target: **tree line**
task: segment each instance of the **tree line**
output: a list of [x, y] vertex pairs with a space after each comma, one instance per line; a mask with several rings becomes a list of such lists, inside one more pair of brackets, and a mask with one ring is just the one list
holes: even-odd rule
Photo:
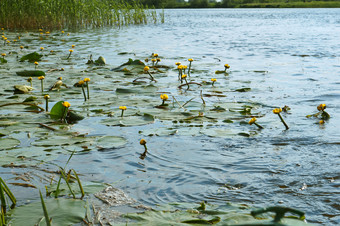
[[322, 6], [329, 7], [339, 7], [340, 3], [340, 0], [223, 0], [219, 1], [215, 0], [186, 0], [188, 1], [182, 0], [139, 0], [142, 4], [150, 8], [227, 8], [250, 7], [310, 7], [319, 7], [317, 6], [324, 7]]

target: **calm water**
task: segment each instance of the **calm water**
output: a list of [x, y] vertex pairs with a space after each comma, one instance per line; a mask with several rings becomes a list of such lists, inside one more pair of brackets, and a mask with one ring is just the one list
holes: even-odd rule
[[[89, 31], [77, 34], [75, 40], [84, 43], [77, 45], [84, 54], [91, 53], [104, 56], [112, 67], [117, 66], [126, 61], [127, 57], [139, 58], [157, 51], [165, 64], [172, 65], [178, 61], [184, 61], [191, 57], [195, 59], [194, 64], [203, 71], [195, 75], [196, 80], [214, 77], [214, 70], [222, 70], [225, 63], [231, 64], [231, 74], [227, 77], [218, 77], [219, 84], [229, 89], [248, 87], [253, 90], [244, 93], [230, 92], [224, 97], [209, 100], [222, 102], [254, 102], [259, 104], [257, 111], [264, 115], [260, 124], [267, 127], [256, 135], [251, 137], [236, 136], [228, 138], [218, 138], [197, 133], [193, 136], [183, 136], [179, 135], [147, 137], [149, 154], [145, 160], [140, 160], [139, 156], [143, 149], [137, 141], [145, 137], [137, 132], [142, 130], [159, 127], [167, 123], [159, 120], [152, 125], [139, 127], [120, 127], [90, 126], [84, 121], [74, 126], [74, 130], [86, 131], [86, 128], [91, 127], [90, 135], [105, 134], [122, 135], [130, 141], [124, 148], [109, 150], [102, 152], [94, 150], [86, 154], [78, 156], [73, 166], [77, 171], [86, 174], [91, 167], [91, 175], [86, 179], [107, 182], [121, 181], [116, 185], [147, 206], [171, 202], [198, 202], [204, 200], [219, 204], [227, 202], [243, 203], [258, 207], [282, 205], [299, 209], [306, 212], [308, 221], [324, 225], [340, 225], [340, 132], [339, 127], [340, 109], [340, 9], [229, 9], [225, 10], [166, 10], [166, 22], [162, 24], [132, 27], [117, 29]], [[306, 119], [306, 115], [317, 112], [316, 106], [325, 102], [331, 118], [325, 125], [319, 125], [315, 119]], [[286, 120], [291, 130], [285, 131], [277, 116], [271, 113], [273, 107], [288, 105], [292, 113], [286, 116]], [[168, 87], [164, 90], [176, 95], [184, 95], [174, 87]], [[248, 132], [255, 128], [236, 123], [236, 126]], [[221, 130], [228, 129], [229, 124], [219, 125]], [[129, 52], [122, 57], [118, 52]], [[92, 124], [96, 124], [96, 119], [92, 119]]]

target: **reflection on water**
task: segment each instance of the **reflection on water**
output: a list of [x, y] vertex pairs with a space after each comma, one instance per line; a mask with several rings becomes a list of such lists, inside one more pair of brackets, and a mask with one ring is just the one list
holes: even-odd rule
[[[127, 61], [127, 57], [138, 59], [154, 52], [159, 53], [165, 65], [172, 65], [176, 62], [194, 58], [193, 69], [198, 65], [203, 72], [191, 73], [199, 80], [213, 78], [215, 70], [222, 70], [225, 62], [232, 66], [228, 77], [219, 77], [220, 84], [232, 90], [244, 87], [250, 87], [252, 92], [228, 92], [226, 97], [215, 97], [206, 101], [256, 103], [259, 107], [255, 110], [266, 116], [260, 119], [265, 129], [250, 137], [236, 136], [228, 138], [218, 138], [205, 135], [204, 129], [215, 126], [211, 123], [198, 125], [196, 135], [146, 136], [140, 134], [144, 130], [161, 127], [168, 122], [157, 120], [154, 124], [132, 127], [108, 127], [97, 124], [96, 118], [83, 121], [73, 127], [75, 131], [90, 127], [89, 135], [107, 134], [124, 136], [130, 141], [122, 148], [108, 149], [77, 155], [77, 162], [72, 163], [77, 172], [87, 174], [91, 165], [91, 172], [86, 179], [111, 183], [118, 181], [117, 187], [123, 189], [136, 199], [147, 205], [152, 205], [170, 202], [198, 202], [204, 200], [216, 203], [232, 202], [249, 204], [260, 207], [276, 205], [283, 205], [306, 211], [308, 219], [312, 222], [327, 225], [340, 224], [340, 167], [338, 159], [340, 155], [339, 109], [340, 47], [340, 9], [228, 9], [224, 10], [166, 10], [166, 22], [162, 24], [80, 32], [74, 39], [79, 52], [85, 54], [102, 55], [113, 68]], [[331, 117], [330, 122], [320, 126], [315, 119], [306, 119], [306, 115], [317, 111], [316, 106], [324, 102]], [[276, 116], [271, 112], [274, 107], [282, 107], [287, 104], [292, 110], [285, 117], [290, 129], [286, 131]], [[142, 138], [147, 140], [148, 152], [144, 159], [139, 158], [144, 149], [138, 142]], [[183, 103], [190, 98], [174, 87], [167, 87], [165, 91], [184, 96]], [[236, 120], [233, 126], [249, 132], [257, 129], [241, 125]], [[222, 130], [229, 130], [230, 124], [215, 124]], [[124, 51], [126, 55], [118, 55]]]

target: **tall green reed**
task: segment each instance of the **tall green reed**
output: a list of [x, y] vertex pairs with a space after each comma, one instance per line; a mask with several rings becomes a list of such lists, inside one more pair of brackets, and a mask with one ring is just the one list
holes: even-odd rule
[[38, 0], [0, 0], [0, 26], [13, 29], [37, 29], [42, 28], [46, 30], [51, 29], [63, 29], [67, 28], [71, 29], [86, 28], [109, 26], [121, 26], [133, 24], [144, 24], [151, 22], [164, 21], [164, 16], [160, 12], [159, 16], [155, 10], [146, 8], [138, 2], [129, 3], [121, 0], [43, 0], [45, 1]]

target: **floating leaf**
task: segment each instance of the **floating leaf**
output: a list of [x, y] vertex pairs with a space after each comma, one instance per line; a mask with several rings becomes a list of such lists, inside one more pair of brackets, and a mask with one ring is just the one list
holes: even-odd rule
[[20, 62], [22, 62], [28, 60], [30, 62], [40, 61], [42, 56], [44, 56], [37, 53], [38, 52], [34, 52], [29, 54], [28, 54], [22, 57], [21, 56]]
[[14, 88], [14, 93], [21, 94], [27, 93], [33, 90], [34, 89], [30, 86], [24, 85], [15, 85]]
[[100, 138], [95, 142], [97, 142], [97, 146], [100, 148], [116, 148], [125, 145], [127, 142], [125, 138], [116, 136], [105, 136]]
[[[53, 225], [72, 225], [81, 222], [85, 216], [86, 209], [85, 208], [85, 201], [73, 199], [67, 199], [59, 198], [57, 199], [49, 199], [45, 200], [45, 204]], [[42, 226], [47, 224], [46, 223], [40, 201], [33, 203], [15, 208], [9, 212], [11, 218], [8, 224], [15, 225], [37, 225], [37, 223]]]
[[35, 77], [46, 76], [45, 72], [38, 70], [26, 70], [22, 71], [19, 71], [15, 73], [19, 76], [31, 77]]
[[247, 92], [251, 91], [251, 88], [239, 88], [241, 89], [236, 89], [235, 92]]
[[19, 145], [20, 145], [20, 141], [16, 139], [12, 138], [1, 138], [1, 149], [10, 149], [15, 147]]

